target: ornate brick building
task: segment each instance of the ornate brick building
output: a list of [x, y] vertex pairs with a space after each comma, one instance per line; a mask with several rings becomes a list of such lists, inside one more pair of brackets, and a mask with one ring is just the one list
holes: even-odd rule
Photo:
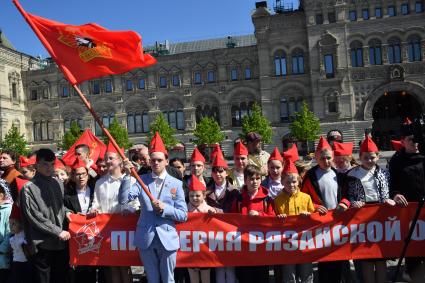
[[[177, 138], [191, 151], [192, 131], [201, 117], [206, 115], [216, 117], [227, 137], [223, 144], [225, 150], [230, 154], [232, 143], [240, 131], [241, 118], [248, 113], [253, 103], [257, 102], [274, 127], [274, 144], [279, 145], [281, 137], [289, 133], [288, 126], [295, 112], [300, 108], [302, 101], [306, 101], [321, 121], [323, 133], [333, 128], [342, 129], [346, 140], [358, 141], [363, 137], [364, 129], [370, 129], [382, 148], [388, 146], [390, 137], [397, 137], [400, 120], [406, 116], [413, 117], [425, 110], [425, 15], [423, 2], [410, 0], [394, 1], [303, 0], [297, 10], [286, 10], [278, 0], [273, 13], [264, 2], [258, 2], [251, 15], [255, 31], [252, 35], [240, 36], [171, 44], [159, 44], [145, 49], [158, 56], [158, 64], [152, 67], [114, 76], [84, 82], [80, 87], [107, 125], [115, 115], [127, 127], [133, 142], [143, 142], [150, 123], [158, 113], [163, 112], [171, 125], [177, 129]], [[45, 69], [22, 72], [22, 82], [26, 100], [25, 109], [27, 138], [36, 146], [54, 143], [60, 140], [71, 121], [78, 121], [81, 125], [97, 131], [92, 117], [84, 108], [54, 64], [50, 64]]]

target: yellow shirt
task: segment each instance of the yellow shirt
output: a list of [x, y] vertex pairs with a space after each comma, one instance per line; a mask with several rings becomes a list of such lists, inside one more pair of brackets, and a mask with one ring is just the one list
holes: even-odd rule
[[277, 196], [274, 200], [275, 211], [276, 215], [282, 214], [286, 214], [288, 216], [294, 215], [298, 215], [302, 212], [314, 212], [315, 209], [312, 201], [309, 195], [299, 191], [299, 190], [295, 193], [291, 195], [286, 192], [283, 189], [282, 193]]

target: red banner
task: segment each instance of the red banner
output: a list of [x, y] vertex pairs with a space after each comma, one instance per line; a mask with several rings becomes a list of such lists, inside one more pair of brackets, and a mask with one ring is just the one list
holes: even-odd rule
[[[352, 209], [340, 214], [329, 213], [324, 216], [313, 214], [308, 217], [299, 216], [287, 218], [283, 220], [275, 217], [253, 217], [236, 214], [189, 214], [188, 222], [177, 224], [181, 247], [177, 257], [177, 265], [181, 267], [204, 267], [265, 265], [370, 258], [394, 258], [399, 256], [408, 232], [409, 225], [418, 205], [414, 203], [405, 208], [393, 207], [381, 205], [373, 205], [358, 209]], [[132, 245], [138, 215], [127, 216], [103, 214], [91, 219], [78, 215], [73, 215], [73, 221], [70, 225], [71, 238], [70, 242], [71, 264], [76, 265], [136, 266], [141, 264], [137, 249]], [[408, 250], [407, 256], [425, 256], [425, 208], [421, 213]]]

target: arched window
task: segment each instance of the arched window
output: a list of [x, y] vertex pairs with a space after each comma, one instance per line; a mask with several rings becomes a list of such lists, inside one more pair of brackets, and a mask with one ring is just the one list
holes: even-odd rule
[[382, 45], [380, 40], [374, 39], [369, 42], [369, 56], [370, 64], [373, 65], [381, 65], [382, 63]]
[[242, 121], [244, 117], [251, 114], [251, 110], [254, 104], [254, 102], [250, 102], [246, 103], [247, 102], [242, 102], [240, 103], [234, 103], [231, 108], [232, 116], [232, 126], [235, 127], [239, 127], [242, 125]]
[[48, 120], [37, 120], [33, 122], [33, 135], [34, 141], [45, 141], [53, 139], [52, 133], [49, 130], [50, 121]]
[[[101, 118], [102, 122], [106, 129], [107, 128], [113, 123], [112, 122], [115, 116], [115, 114], [105, 114], [101, 116]], [[101, 129], [95, 120], [95, 134], [98, 136], [102, 136], [103, 134], [102, 130]]]
[[278, 76], [286, 76], [287, 74], [287, 65], [286, 56], [285, 52], [281, 51], [279, 51], [275, 53], [274, 61], [275, 63], [275, 75]]
[[304, 74], [304, 62], [303, 51], [301, 50], [297, 50], [292, 53], [292, 73], [295, 74]]
[[419, 37], [417, 36], [413, 36], [408, 39], [408, 56], [409, 62], [420, 61], [422, 60], [421, 52], [421, 41]]
[[399, 39], [397, 38], [391, 38], [388, 42], [388, 59], [390, 64], [401, 63], [402, 59], [401, 58], [401, 44]]
[[170, 126], [171, 127], [178, 130], [184, 130], [185, 126], [185, 124], [184, 113], [182, 109], [176, 109], [178, 110], [173, 110], [163, 111], [163, 113], [164, 117]]
[[362, 43], [358, 41], [355, 41], [350, 44], [351, 62], [352, 67], [363, 67], [363, 48]]
[[219, 123], [220, 123], [219, 116], [219, 108], [216, 106], [202, 105], [198, 105], [196, 108], [196, 121], [198, 124], [203, 117], [208, 117], [213, 118]]
[[149, 117], [147, 112], [143, 111], [144, 112], [128, 113], [127, 116], [127, 129], [129, 134], [140, 133], [145, 133], [149, 131]]
[[64, 119], [64, 133], [66, 133], [71, 127], [72, 122], [77, 122], [78, 126], [79, 124], [80, 129], [84, 129], [84, 124], [82, 119], [80, 118], [66, 118], [68, 119]]
[[303, 101], [302, 97], [291, 97], [287, 98], [283, 96], [280, 100], [280, 120], [283, 124], [284, 123], [292, 120], [295, 115], [295, 114], [301, 110]]

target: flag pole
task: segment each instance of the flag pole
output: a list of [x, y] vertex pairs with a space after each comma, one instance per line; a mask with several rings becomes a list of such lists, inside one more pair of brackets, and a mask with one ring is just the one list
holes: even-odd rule
[[[97, 114], [91, 106], [90, 102], [88, 101], [81, 91], [78, 86], [74, 84], [75, 85], [72, 85], [74, 89], [78, 94], [83, 103], [90, 112], [102, 130], [102, 131], [112, 144], [117, 151], [123, 160], [126, 158], [124, 154], [118, 145], [113, 137], [105, 127], [103, 123]], [[131, 170], [131, 174], [138, 182], [151, 201], [154, 201], [155, 199], [136, 171], [134, 167], [132, 167]]]
[[[124, 154], [118, 145], [115, 140], [109, 132], [104, 126], [98, 115], [96, 113], [89, 102], [85, 97], [77, 85], [75, 77], [70, 73], [68, 69], [58, 63], [57, 59], [50, 45], [36, 26], [28, 16], [26, 12], [20, 4], [18, 0], [13, 0], [13, 2], [17, 8], [29, 25], [44, 46], [52, 57], [54, 59], [64, 75], [78, 94], [83, 103], [90, 112], [106, 136], [112, 144], [119, 154], [122, 159], [126, 158]], [[131, 174], [138, 182], [148, 197], [153, 202], [155, 199], [147, 187], [137, 173], [134, 167], [131, 170]]]

